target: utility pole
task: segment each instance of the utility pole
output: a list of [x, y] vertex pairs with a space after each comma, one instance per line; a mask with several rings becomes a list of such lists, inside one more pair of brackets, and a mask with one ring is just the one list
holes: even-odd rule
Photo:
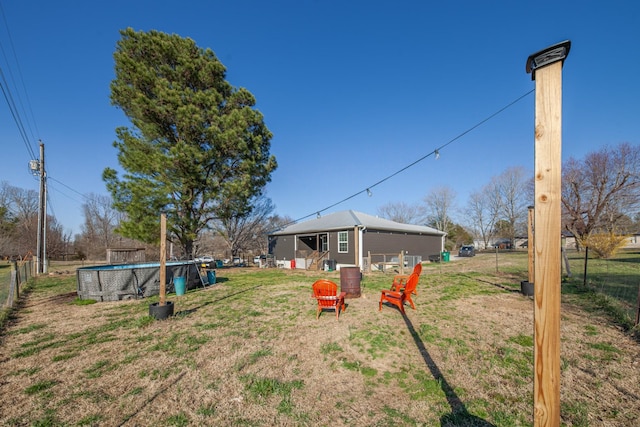
[[[46, 221], [46, 177], [45, 168], [44, 145], [40, 140], [39, 146], [40, 148], [40, 158], [37, 167], [37, 171], [40, 177], [39, 204], [38, 229], [37, 234], [36, 274], [42, 274], [47, 272], [46, 251], [46, 230], [47, 226]], [[34, 169], [32, 165], [32, 170]]]

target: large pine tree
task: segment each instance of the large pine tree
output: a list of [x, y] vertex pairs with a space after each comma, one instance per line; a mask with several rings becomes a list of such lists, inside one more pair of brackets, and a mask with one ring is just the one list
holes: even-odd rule
[[160, 212], [166, 212], [169, 234], [176, 238], [187, 256], [193, 256], [193, 242], [212, 220], [229, 211], [228, 201], [233, 201], [235, 212], [249, 211], [251, 199], [262, 192], [277, 164], [269, 150], [272, 135], [265, 125], [262, 114], [254, 108], [256, 100], [247, 89], [232, 87], [226, 80], [226, 69], [211, 49], [200, 49], [193, 40], [156, 31], [138, 32], [130, 29], [122, 30], [114, 55], [115, 77], [111, 84], [111, 103], [122, 109], [131, 122], [132, 128], [121, 127], [116, 130], [118, 140], [113, 144], [118, 150], [118, 160], [124, 171], [122, 178], [111, 167], [104, 170], [103, 177], [114, 200], [114, 207], [127, 214], [118, 231], [127, 237], [149, 242], [158, 241]]

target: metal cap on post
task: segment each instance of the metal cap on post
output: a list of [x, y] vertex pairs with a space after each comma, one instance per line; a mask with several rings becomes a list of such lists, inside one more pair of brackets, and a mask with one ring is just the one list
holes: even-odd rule
[[571, 41], [569, 39], [546, 48], [529, 56], [526, 63], [526, 72], [532, 74], [532, 80], [535, 80], [535, 73], [536, 69], [553, 63], [559, 61], [563, 61], [568, 56], [571, 45]]

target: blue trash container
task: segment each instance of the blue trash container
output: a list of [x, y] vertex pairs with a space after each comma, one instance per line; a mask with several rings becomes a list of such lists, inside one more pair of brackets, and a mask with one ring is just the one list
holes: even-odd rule
[[207, 276], [208, 284], [211, 285], [215, 284], [216, 282], [216, 275], [214, 270], [207, 270]]
[[185, 277], [180, 276], [176, 276], [174, 279], [174, 284], [176, 295], [180, 296], [185, 294], [186, 290], [186, 282]]

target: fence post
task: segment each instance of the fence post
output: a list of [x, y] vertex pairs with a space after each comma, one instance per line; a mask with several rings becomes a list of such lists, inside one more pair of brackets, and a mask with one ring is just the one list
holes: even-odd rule
[[20, 272], [19, 270], [17, 261], [13, 261], [13, 269], [15, 272], [15, 283], [16, 295], [16, 299], [19, 299], [19, 288], [21, 283], [21, 279]]
[[637, 325], [640, 324], [640, 285], [639, 283], [638, 289], [637, 308], [635, 323], [634, 327], [635, 326], [639, 326]]

